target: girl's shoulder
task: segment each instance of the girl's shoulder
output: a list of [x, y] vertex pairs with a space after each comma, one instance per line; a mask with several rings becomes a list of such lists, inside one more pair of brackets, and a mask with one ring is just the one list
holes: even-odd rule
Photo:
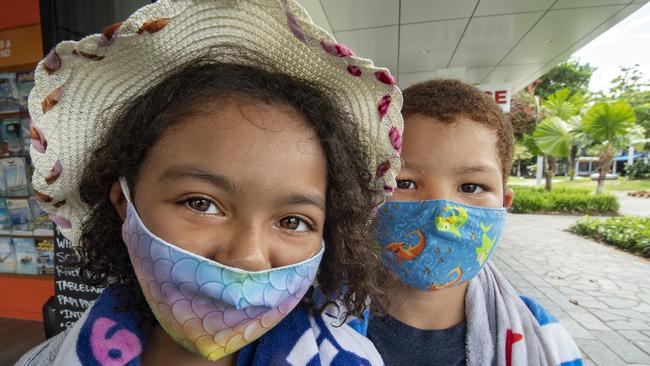
[[[143, 330], [139, 328], [139, 317], [133, 311], [120, 312], [116, 311], [118, 300], [116, 296], [118, 288], [107, 288], [70, 328], [39, 345], [24, 355], [16, 365], [25, 366], [56, 365], [75, 366], [97, 364], [97, 357], [110, 356], [102, 353], [113, 350], [124, 351], [129, 350], [142, 349], [143, 339]], [[138, 354], [128, 353], [129, 359], [136, 358]], [[110, 347], [97, 347], [97, 345], [104, 345]], [[97, 354], [94, 350], [100, 350]]]
[[63, 343], [67, 336], [69, 331], [64, 331], [49, 339], [33, 348], [26, 353], [17, 361], [16, 366], [48, 366], [53, 365]]
[[238, 366], [263, 365], [314, 365], [329, 364], [334, 366], [355, 364], [364, 365], [384, 365], [381, 357], [371, 341], [360, 332], [359, 320], [352, 317], [345, 317], [345, 309], [341, 306], [330, 305], [319, 313], [311, 313], [300, 307], [296, 308], [282, 321], [261, 338], [258, 342], [243, 349], [238, 361]]

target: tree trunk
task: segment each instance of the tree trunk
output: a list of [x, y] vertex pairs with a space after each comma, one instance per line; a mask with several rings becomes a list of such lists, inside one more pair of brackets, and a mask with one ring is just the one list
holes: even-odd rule
[[569, 164], [568, 171], [569, 178], [572, 182], [574, 180], [576, 173], [575, 168], [575, 164], [577, 157], [578, 150], [578, 146], [576, 145], [572, 145], [571, 148], [568, 161], [568, 166]]
[[600, 164], [599, 169], [599, 175], [597, 181], [597, 185], [596, 194], [600, 194], [604, 192], [604, 187], [606, 175], [609, 171], [611, 163], [613, 158], [613, 154], [610, 148], [606, 147], [601, 153], [599, 161]]
[[554, 176], [555, 172], [556, 161], [554, 157], [550, 156], [545, 156], [545, 188], [547, 191], [551, 191], [552, 187], [552, 180]]

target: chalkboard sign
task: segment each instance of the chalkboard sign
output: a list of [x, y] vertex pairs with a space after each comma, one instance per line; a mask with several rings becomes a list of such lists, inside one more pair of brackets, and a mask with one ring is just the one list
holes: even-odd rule
[[55, 304], [57, 324], [57, 333], [73, 325], [79, 319], [86, 309], [90, 307], [102, 291], [101, 289], [87, 285], [80, 278], [78, 268], [66, 268], [63, 264], [67, 258], [74, 255], [71, 242], [60, 234], [57, 229], [55, 232]]

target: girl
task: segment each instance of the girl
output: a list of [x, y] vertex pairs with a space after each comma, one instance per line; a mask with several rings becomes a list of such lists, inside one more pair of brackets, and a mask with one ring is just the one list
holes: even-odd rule
[[[127, 21], [81, 41], [60, 43], [37, 68], [35, 88], [30, 97], [35, 187], [63, 234], [78, 245], [82, 274], [91, 284], [107, 288], [97, 301], [71, 329], [37, 347], [18, 361], [22, 365], [137, 365], [184, 364], [188, 365], [315, 364], [382, 364], [372, 344], [354, 330], [349, 321], [362, 315], [368, 297], [377, 296], [373, 281], [378, 262], [367, 236], [372, 209], [382, 200], [378, 192], [393, 191], [401, 133], [400, 95], [389, 73], [358, 57], [311, 23], [305, 11], [292, 1], [161, 0], [136, 12]], [[313, 300], [311, 284], [316, 280], [324, 301]]]

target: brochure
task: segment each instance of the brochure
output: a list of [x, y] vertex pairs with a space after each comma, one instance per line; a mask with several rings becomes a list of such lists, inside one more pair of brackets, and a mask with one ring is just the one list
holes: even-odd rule
[[4, 165], [0, 164], [0, 196], [2, 196], [3, 197], [7, 195], [6, 188], [6, 184], [3, 166]]
[[19, 157], [15, 158], [5, 158], [0, 160], [0, 164], [3, 170], [6, 187], [6, 195], [11, 197], [20, 196], [29, 196], [29, 184], [28, 184], [26, 167], [27, 167], [25, 158]]
[[39, 201], [36, 198], [32, 197], [29, 199], [29, 203], [33, 224], [33, 232], [35, 236], [54, 236], [54, 223], [49, 220], [48, 212], [44, 211]]
[[11, 219], [12, 231], [12, 235], [33, 235], [33, 220], [28, 199], [6, 199], [7, 206]]
[[[20, 119], [16, 118], [17, 119], [4, 119], [2, 123], [2, 131], [3, 149], [7, 151], [9, 156], [14, 156], [20, 154], [23, 150], [23, 133]], [[7, 156], [7, 153], [4, 154]]]
[[39, 274], [54, 274], [54, 244], [52, 239], [45, 239], [43, 240], [38, 240], [36, 244], [37, 251], [38, 257], [37, 261], [38, 271]]
[[16, 255], [16, 273], [23, 274], [38, 274], [37, 258], [37, 254], [35, 242], [34, 238], [20, 238], [14, 237], [12, 239]]
[[5, 129], [4, 124], [5, 119], [0, 119], [0, 158], [9, 157], [11, 154], [9, 150], [9, 146], [7, 141], [5, 141], [4, 130]]
[[11, 219], [6, 203], [6, 199], [0, 197], [0, 235], [11, 235], [12, 224]]
[[22, 110], [28, 110], [28, 98], [31, 91], [34, 85], [34, 72], [32, 71], [30, 72], [24, 72], [16, 74], [16, 80], [18, 97], [19, 105]]
[[22, 138], [23, 150], [27, 155], [30, 151], [31, 142], [30, 127], [30, 119], [28, 118], [23, 118], [22, 120], [21, 118], [22, 134]]
[[20, 111], [20, 107], [17, 88], [16, 81], [15, 73], [0, 73], [0, 113], [14, 113]]
[[16, 273], [16, 257], [12, 242], [10, 237], [0, 237], [0, 273]]

